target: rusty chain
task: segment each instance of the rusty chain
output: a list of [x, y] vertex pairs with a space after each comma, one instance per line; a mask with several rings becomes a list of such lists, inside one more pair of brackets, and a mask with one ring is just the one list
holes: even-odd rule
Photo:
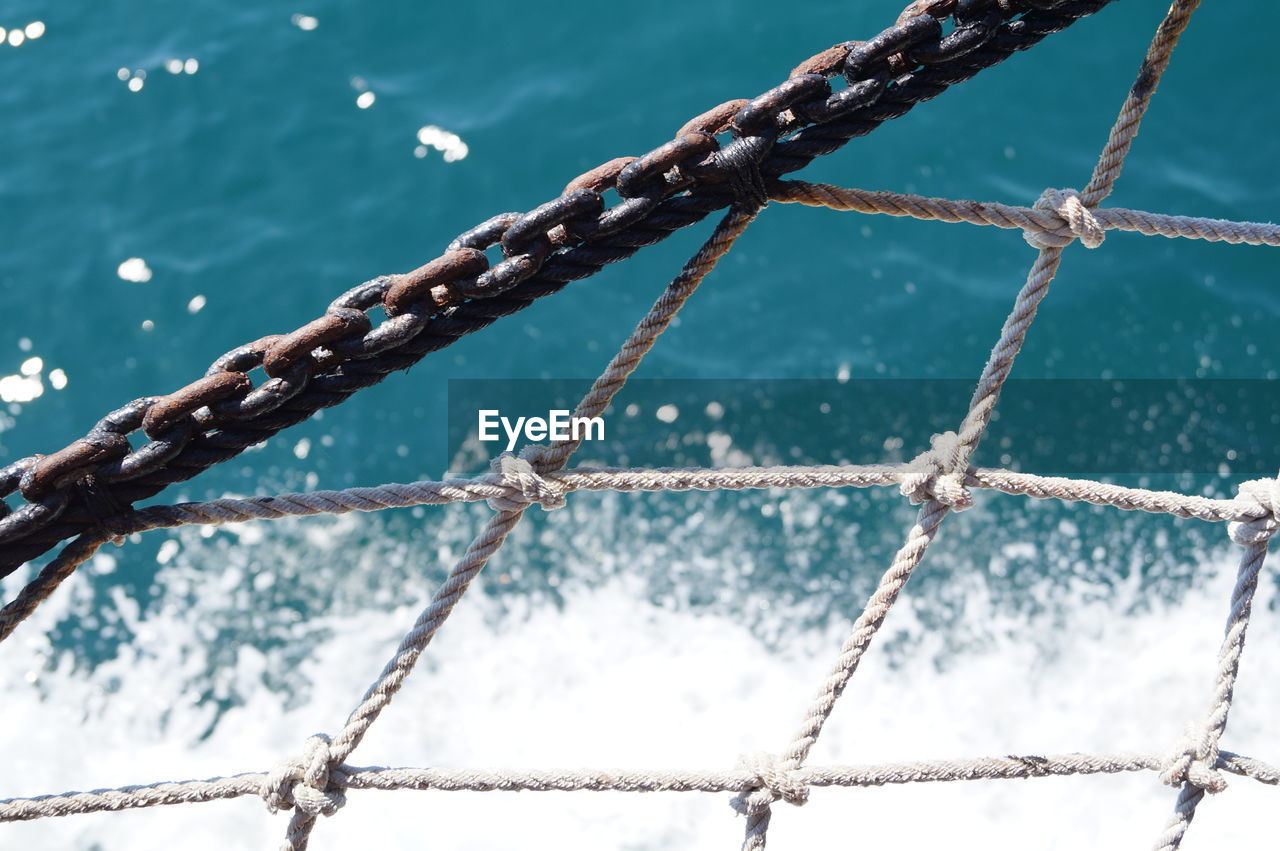
[[[168, 395], [140, 398], [107, 415], [83, 438], [52, 454], [26, 457], [0, 469], [0, 577], [87, 528], [102, 527], [115, 536], [126, 532], [130, 506], [235, 455], [463, 337], [690, 225], [729, 205], [763, 206], [770, 181], [801, 168], [941, 92], [1106, 6], [1111, 0], [915, 0], [893, 25], [868, 41], [838, 44], [798, 64], [786, 81], [753, 99], [728, 101], [684, 124], [673, 140], [639, 157], [618, 157], [571, 180], [561, 196], [528, 212], [500, 214], [458, 236], [442, 255], [409, 273], [378, 277], [343, 293], [321, 317], [288, 334], [268, 336], [233, 350], [214, 361], [205, 376]], [[128, 437], [140, 430], [148, 442], [134, 449]], [[13, 509], [3, 499], [17, 491], [25, 502]], [[386, 318], [375, 326], [368, 312], [380, 307]], [[266, 379], [256, 386], [249, 375], [260, 368]], [[492, 264], [486, 252], [495, 249], [502, 256]]]

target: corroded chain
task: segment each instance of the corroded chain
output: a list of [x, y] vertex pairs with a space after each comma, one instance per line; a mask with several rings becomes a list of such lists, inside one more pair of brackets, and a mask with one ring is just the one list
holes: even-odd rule
[[[500, 214], [457, 237], [442, 255], [410, 273], [380, 277], [345, 292], [317, 319], [288, 334], [264, 337], [219, 357], [202, 378], [168, 395], [140, 398], [105, 416], [84, 438], [53, 454], [30, 456], [0, 469], [0, 577], [84, 529], [103, 525], [110, 532], [129, 506], [236, 454], [471, 333], [688, 226], [729, 205], [762, 206], [770, 183], [908, 110], [1108, 4], [1112, 0], [916, 0], [892, 26], [868, 41], [839, 44], [800, 63], [785, 82], [753, 99], [728, 101], [685, 124], [671, 141], [642, 156], [616, 158], [571, 180], [561, 196], [528, 212]], [[25, 502], [14, 510], [2, 499], [17, 490]], [[148, 442], [135, 449], [128, 436], [140, 430]], [[368, 312], [379, 307], [386, 317], [375, 326]], [[256, 386], [249, 375], [259, 368], [266, 379]]]

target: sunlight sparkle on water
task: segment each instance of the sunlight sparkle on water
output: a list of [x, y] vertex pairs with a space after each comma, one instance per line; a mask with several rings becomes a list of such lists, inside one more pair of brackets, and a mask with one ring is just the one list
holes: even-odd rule
[[422, 158], [426, 156], [428, 148], [432, 148], [442, 153], [445, 162], [454, 162], [465, 158], [469, 152], [468, 146], [458, 135], [434, 125], [427, 125], [420, 128], [417, 133], [417, 139], [421, 144], [415, 150], [415, 156]]
[[309, 15], [295, 14], [290, 18], [293, 25], [304, 31], [310, 31], [315, 30], [318, 26], [318, 19]]
[[[45, 366], [44, 358], [37, 356], [31, 356], [22, 361], [17, 374], [0, 377], [0, 401], [13, 404], [29, 402], [42, 396], [45, 389], [42, 376]], [[54, 369], [49, 374], [49, 383], [56, 391], [67, 387], [67, 378], [63, 369]], [[22, 342], [28, 342], [25, 337]]]
[[116, 76], [119, 80], [126, 83], [129, 91], [136, 93], [143, 88], [147, 73], [145, 69], [139, 69], [132, 71], [126, 67], [122, 67], [117, 70]]
[[23, 27], [16, 27], [9, 29], [0, 26], [0, 47], [7, 43], [16, 48], [27, 41], [39, 39], [45, 34], [45, 24], [41, 21], [34, 21]]
[[143, 258], [134, 257], [126, 260], [118, 266], [117, 274], [122, 280], [139, 283], [149, 282], [154, 274]]
[[19, 375], [8, 375], [0, 378], [0, 401], [15, 403], [29, 402], [43, 395], [43, 385], [38, 376], [30, 377]]
[[197, 59], [191, 58], [184, 60], [177, 58], [171, 58], [166, 60], [163, 67], [170, 75], [180, 75], [184, 73], [190, 75], [194, 75], [199, 69], [199, 63]]
[[356, 104], [359, 109], [368, 109], [376, 100], [376, 95], [370, 91], [365, 91], [356, 98]]

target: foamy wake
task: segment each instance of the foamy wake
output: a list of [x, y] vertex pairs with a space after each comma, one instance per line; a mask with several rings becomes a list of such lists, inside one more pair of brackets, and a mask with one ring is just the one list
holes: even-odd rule
[[[801, 613], [774, 605], [763, 617], [780, 642], [766, 646], [730, 612], [656, 606], [638, 578], [621, 571], [601, 582], [561, 584], [561, 606], [477, 593], [465, 598], [409, 682], [352, 759], [357, 764], [431, 766], [729, 768], [743, 752], [782, 749], [836, 652], [845, 626], [797, 628]], [[176, 559], [162, 568], [157, 584], [184, 590], [144, 614], [121, 597], [115, 601], [134, 637], [118, 657], [88, 670], [63, 659], [47, 670], [47, 626], [87, 602], [84, 594], [68, 589], [0, 651], [6, 723], [0, 731], [4, 797], [267, 769], [317, 731], [334, 732], [417, 612], [412, 604], [391, 611], [343, 605], [299, 628], [294, 638], [305, 645], [295, 674], [311, 686], [298, 700], [267, 684], [286, 656], [245, 647], [212, 662], [208, 621], [231, 603], [219, 565]], [[949, 654], [949, 636], [930, 632], [915, 618], [909, 591], [855, 677], [812, 756], [814, 764], [1053, 752], [1169, 749], [1206, 706], [1235, 565], [1224, 561], [1201, 565], [1207, 577], [1177, 601], [1132, 612], [1121, 588], [1110, 601], [1045, 582], [1034, 594], [1081, 597], [1065, 620], [1038, 621], [1000, 611], [979, 580], [964, 588], [967, 625], [987, 637], [983, 651]], [[1147, 775], [817, 790], [803, 810], [777, 804], [769, 848], [858, 847], [1143, 848], [1158, 835], [1177, 793]], [[722, 794], [353, 792], [344, 811], [318, 825], [312, 848], [737, 848], [743, 826]], [[286, 821], [254, 798], [235, 801], [9, 825], [0, 828], [4, 848], [269, 848], [278, 845]], [[1269, 760], [1279, 758], [1273, 720], [1280, 697], [1280, 635], [1266, 580], [1247, 646], [1226, 748]], [[1239, 777], [1225, 793], [1203, 803], [1186, 848], [1274, 848], [1275, 790]], [[890, 662], [883, 646], [903, 642], [910, 648]], [[218, 717], [209, 695], [233, 704]]]

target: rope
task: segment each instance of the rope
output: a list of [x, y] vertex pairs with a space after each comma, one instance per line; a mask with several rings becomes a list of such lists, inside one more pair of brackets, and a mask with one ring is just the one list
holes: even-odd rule
[[1267, 537], [1246, 542], [1230, 606], [1230, 612], [1219, 656], [1219, 667], [1208, 713], [1203, 720], [1189, 725], [1187, 737], [1164, 768], [1162, 779], [1168, 784], [1181, 787], [1173, 814], [1155, 847], [1160, 851], [1177, 851], [1205, 793], [1216, 793], [1225, 789], [1225, 782], [1215, 768], [1219, 751], [1219, 742], [1226, 728], [1251, 611], [1252, 601], [1267, 549]]
[[[377, 767], [338, 766], [328, 774], [338, 791], [301, 793], [306, 763], [302, 759], [284, 761], [270, 772], [252, 772], [229, 776], [0, 800], [0, 823], [260, 796], [271, 808], [282, 809], [300, 802], [319, 811], [340, 806], [338, 794], [351, 790], [467, 792], [569, 792], [574, 791], [743, 793], [774, 782], [779, 793], [803, 801], [810, 788], [854, 788], [917, 783], [1015, 779], [1160, 771], [1167, 759], [1158, 753], [1072, 754], [1022, 755], [859, 765], [808, 766], [789, 771], [785, 777], [773, 775], [776, 765], [771, 757], [750, 755], [734, 770], [635, 769], [508, 769]], [[1280, 767], [1221, 750], [1215, 769], [1273, 786], [1280, 785]]]
[[[529, 447], [518, 457], [503, 454], [492, 465], [498, 472], [475, 477], [329, 491], [149, 507], [127, 515], [130, 534], [189, 525], [217, 525], [258, 520], [374, 511], [415, 506], [486, 501], [493, 507], [540, 505], [547, 511], [565, 506], [567, 494], [579, 491], [660, 492], [896, 486], [913, 502], [940, 486], [950, 508], [971, 502], [970, 489], [988, 489], [1011, 495], [1074, 502], [1227, 524], [1234, 541], [1246, 543], [1277, 528], [1273, 479], [1242, 482], [1236, 499], [1223, 499], [1121, 486], [1096, 481], [1044, 476], [1001, 469], [971, 467], [963, 474], [938, 474], [934, 448], [905, 464], [786, 466], [729, 468], [577, 468], [538, 474], [528, 460], [545, 451], [545, 447]], [[93, 537], [53, 562], [16, 600], [0, 612], [0, 640], [7, 636], [71, 571], [61, 558], [85, 561], [105, 541]], [[948, 438], [937, 434], [934, 443]]]
[[999, 203], [949, 199], [882, 191], [873, 191], [798, 181], [775, 181], [770, 188], [770, 200], [855, 212], [1023, 230], [1034, 247], [1063, 247], [1078, 237], [1090, 249], [1101, 245], [1107, 230], [1239, 244], [1280, 246], [1280, 225], [1237, 221], [1153, 213], [1121, 208], [1085, 208], [1074, 190], [1047, 190], [1035, 207], [1019, 207]]
[[1090, 180], [1080, 195], [1084, 207], [1094, 208], [1112, 192], [1142, 120], [1163, 74], [1169, 65], [1173, 50], [1201, 0], [1174, 0], [1160, 24], [1141, 65], [1135, 80], [1114, 124]]
[[86, 561], [108, 540], [106, 530], [99, 529], [81, 535], [64, 549], [58, 556], [41, 570], [35, 579], [26, 585], [14, 599], [0, 610], [0, 641], [7, 639], [21, 622], [31, 615], [41, 602], [48, 598], [56, 589], [78, 566]]

